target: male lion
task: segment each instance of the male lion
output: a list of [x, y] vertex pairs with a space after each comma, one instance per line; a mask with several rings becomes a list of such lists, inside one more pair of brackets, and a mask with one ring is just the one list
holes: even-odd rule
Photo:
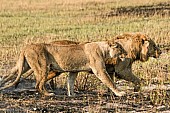
[[72, 72], [87, 71], [91, 71], [107, 86], [118, 96], [121, 96], [125, 94], [125, 92], [121, 92], [115, 87], [113, 82], [109, 76], [105, 68], [105, 61], [109, 58], [111, 58], [124, 57], [126, 53], [120, 44], [116, 43], [115, 44], [113, 40], [111, 41], [93, 42], [89, 43], [74, 45], [67, 45], [45, 44], [35, 44], [27, 45], [21, 53], [16, 68], [18, 68], [18, 75], [15, 81], [12, 83], [6, 86], [0, 88], [0, 90], [2, 90], [16, 84], [19, 80], [22, 74], [31, 69], [33, 70], [36, 78], [36, 87], [40, 92], [41, 93], [48, 96], [53, 95], [53, 93], [49, 93], [46, 89], [44, 85], [51, 77], [48, 76], [50, 70], [54, 71], [55, 73]]
[[115, 75], [126, 80], [131, 82], [134, 83], [135, 87], [134, 86], [134, 91], [139, 91], [141, 83], [140, 79], [132, 73], [132, 66], [133, 62], [138, 61], [138, 60], [144, 62], [148, 60], [150, 56], [151, 57], [158, 58], [160, 56], [161, 52], [161, 51], [158, 46], [157, 46], [153, 40], [146, 35], [141, 33], [124, 33], [126, 34], [119, 35], [113, 38], [115, 41], [116, 42], [122, 45], [125, 50], [126, 50], [128, 54], [124, 61], [122, 61], [118, 62], [115, 66], [114, 65], [116, 74]]

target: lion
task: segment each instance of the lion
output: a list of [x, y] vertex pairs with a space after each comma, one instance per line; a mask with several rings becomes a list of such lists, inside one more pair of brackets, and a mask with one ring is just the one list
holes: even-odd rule
[[[74, 89], [74, 81], [75, 81], [78, 74], [77, 72], [70, 72], [68, 73], [67, 82], [68, 96], [73, 96], [75, 95], [74, 90], [71, 89]], [[114, 73], [114, 69], [113, 64], [117, 64], [115, 63], [119, 62], [120, 59], [118, 58], [112, 58], [110, 59], [109, 59], [106, 61], [107, 63], [106, 62], [107, 66], [106, 64], [107, 69], [106, 67], [107, 72], [109, 72], [109, 75], [113, 75]], [[49, 43], [52, 44], [67, 45], [76, 44], [80, 44], [81, 42], [70, 41], [68, 40], [56, 40], [58, 41], [53, 41]], [[7, 76], [4, 80], [4, 77], [2, 82], [1, 80], [1, 85], [5, 83], [13, 78], [14, 78], [14, 74], [17, 73], [17, 66], [13, 72], [10, 73], [12, 73], [11, 76]], [[60, 73], [56, 73], [55, 71], [50, 70], [49, 75], [48, 73], [48, 78], [52, 78], [58, 76], [59, 76]], [[49, 85], [51, 89], [54, 89], [55, 85], [54, 87], [54, 83], [53, 79], [50, 79], [52, 80], [48, 83], [50, 83]], [[23, 77], [26, 78], [32, 74], [33, 72], [34, 71], [30, 69], [26, 74], [27, 75]], [[19, 83], [19, 82], [15, 84], [15, 88], [17, 88], [17, 87]], [[87, 72], [92, 74], [94, 73], [91, 72]], [[89, 43], [87, 42], [82, 42], [83, 43]]]
[[[0, 86], [1, 86], [7, 82], [15, 78], [14, 74], [15, 75], [16, 75], [18, 71], [18, 66], [17, 65], [11, 69], [10, 75], [6, 76], [3, 76], [1, 82], [0, 81]], [[54, 44], [67, 45], [78, 44], [81, 42], [77, 42], [68, 40], [56, 40], [58, 41], [54, 41], [50, 42], [50, 44]], [[26, 78], [32, 74], [33, 72], [34, 71], [30, 69], [26, 74], [27, 75], [23, 77]], [[16, 89], [18, 87], [16, 86], [20, 83], [18, 82], [19, 83], [15, 84]], [[50, 72], [49, 75], [53, 73], [51, 72]]]
[[134, 83], [134, 90], [135, 92], [139, 91], [141, 86], [141, 82], [139, 78], [135, 75], [132, 72], [132, 66], [133, 62], [137, 61], [141, 61], [144, 62], [148, 61], [149, 57], [158, 58], [159, 58], [160, 54], [162, 53], [160, 49], [153, 40], [146, 35], [147, 34], [139, 33], [123, 33], [125, 34], [115, 36], [113, 39], [116, 42], [122, 45], [125, 50], [126, 50], [128, 54], [124, 61], [121, 61], [115, 65], [114, 64], [115, 71], [115, 75], [120, 78], [124, 78], [123, 79], [131, 82]]
[[[113, 40], [118, 43], [126, 50], [128, 54], [124, 61], [123, 61], [116, 59], [116, 60], [112, 58], [106, 60], [105, 65], [106, 63], [106, 69], [112, 80], [114, 75], [118, 78], [120, 78], [133, 83], [134, 85], [134, 91], [137, 92], [140, 90], [141, 85], [141, 81], [137, 76], [133, 74], [132, 70], [132, 66], [133, 62], [138, 61], [146, 62], [149, 58], [150, 57], [159, 58], [160, 54], [162, 53], [161, 51], [154, 41], [146, 35], [142, 33], [123, 33], [125, 34], [115, 36], [112, 40]], [[74, 83], [76, 79], [78, 73], [69, 73], [67, 80], [68, 95], [75, 95], [74, 92]], [[51, 71], [50, 76], [54, 76], [56, 72], [52, 72]]]
[[[141, 82], [139, 78], [135, 75], [133, 74], [132, 70], [132, 66], [133, 62], [138, 61], [146, 62], [149, 58], [150, 57], [159, 58], [160, 54], [162, 53], [161, 51], [154, 41], [146, 35], [142, 33], [123, 33], [125, 34], [115, 36], [113, 39], [116, 42], [122, 45], [122, 47], [126, 50], [128, 54], [124, 61], [119, 61], [112, 58], [111, 59], [107, 59], [105, 63], [106, 65], [106, 69], [112, 79], [114, 74], [117, 78], [120, 78], [133, 83], [134, 85], [134, 90], [135, 92], [139, 91], [141, 86]], [[77, 75], [77, 73], [69, 73], [67, 80], [68, 95], [75, 95], [74, 92], [74, 83], [76, 79]], [[52, 72], [51, 71], [50, 76], [54, 76], [56, 72]], [[115, 71], [115, 75], [114, 73]]]
[[20, 56], [16, 66], [12, 69], [16, 71], [18, 67], [18, 75], [14, 82], [5, 86], [0, 88], [0, 90], [2, 90], [14, 85], [18, 82], [22, 74], [31, 69], [33, 70], [35, 75], [36, 81], [36, 87], [39, 91], [41, 93], [47, 96], [55, 95], [53, 93], [49, 93], [44, 86], [47, 81], [53, 78], [53, 76], [48, 76], [48, 75], [51, 70], [54, 72], [59, 74], [65, 72], [71, 72], [73, 73], [83, 71], [91, 71], [108, 87], [118, 96], [122, 96], [126, 93], [118, 90], [115, 86], [113, 82], [107, 72], [105, 66], [105, 61], [109, 58], [117, 58], [124, 59], [126, 52], [122, 47], [120, 44], [116, 43], [112, 40], [111, 41], [91, 42], [83, 44], [64, 45], [50, 44], [35, 44], [27, 45], [20, 54]]

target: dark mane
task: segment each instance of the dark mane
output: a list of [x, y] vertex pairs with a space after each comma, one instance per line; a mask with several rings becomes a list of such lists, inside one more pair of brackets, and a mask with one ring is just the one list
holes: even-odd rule
[[122, 44], [122, 46], [126, 45], [126, 47], [124, 47], [128, 53], [128, 57], [131, 58], [132, 58], [133, 61], [137, 60], [141, 60], [141, 56], [142, 44], [145, 42], [143, 41], [147, 41], [151, 40], [144, 34], [140, 33], [123, 33], [125, 34], [118, 35], [113, 38], [115, 40], [120, 43], [125, 43], [127, 44]]

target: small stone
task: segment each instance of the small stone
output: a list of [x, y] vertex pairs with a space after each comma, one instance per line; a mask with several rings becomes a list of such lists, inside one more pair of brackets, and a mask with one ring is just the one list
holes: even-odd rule
[[38, 108], [33, 108], [34, 111], [38, 110], [36, 109]]

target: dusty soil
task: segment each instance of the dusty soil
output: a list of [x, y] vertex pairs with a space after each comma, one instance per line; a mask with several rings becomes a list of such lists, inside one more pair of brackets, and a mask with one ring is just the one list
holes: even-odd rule
[[[127, 95], [124, 97], [117, 97], [115, 96], [111, 93], [105, 90], [106, 91], [77, 91], [75, 97], [69, 97], [68, 98], [66, 89], [62, 88], [56, 88], [55, 91], [55, 96], [49, 97], [45, 97], [38, 93], [34, 88], [35, 82], [27, 79], [19, 85], [17, 89], [13, 88], [8, 89], [1, 92], [0, 95], [0, 112], [9, 113], [19, 112], [20, 113], [46, 113], [44, 112], [51, 113], [58, 112], [62, 113], [66, 113], [79, 112], [79, 113], [86, 112], [95, 112], [99, 113], [118, 112], [157, 112], [166, 113], [170, 112], [170, 96], [168, 90], [165, 95], [167, 99], [164, 100], [165, 102], [158, 101], [157, 104], [150, 98], [150, 93], [148, 92], [133, 93], [133, 87], [125, 88], [127, 91]], [[125, 85], [123, 82], [123, 84], [119, 82], [119, 88], [123, 87]]]

